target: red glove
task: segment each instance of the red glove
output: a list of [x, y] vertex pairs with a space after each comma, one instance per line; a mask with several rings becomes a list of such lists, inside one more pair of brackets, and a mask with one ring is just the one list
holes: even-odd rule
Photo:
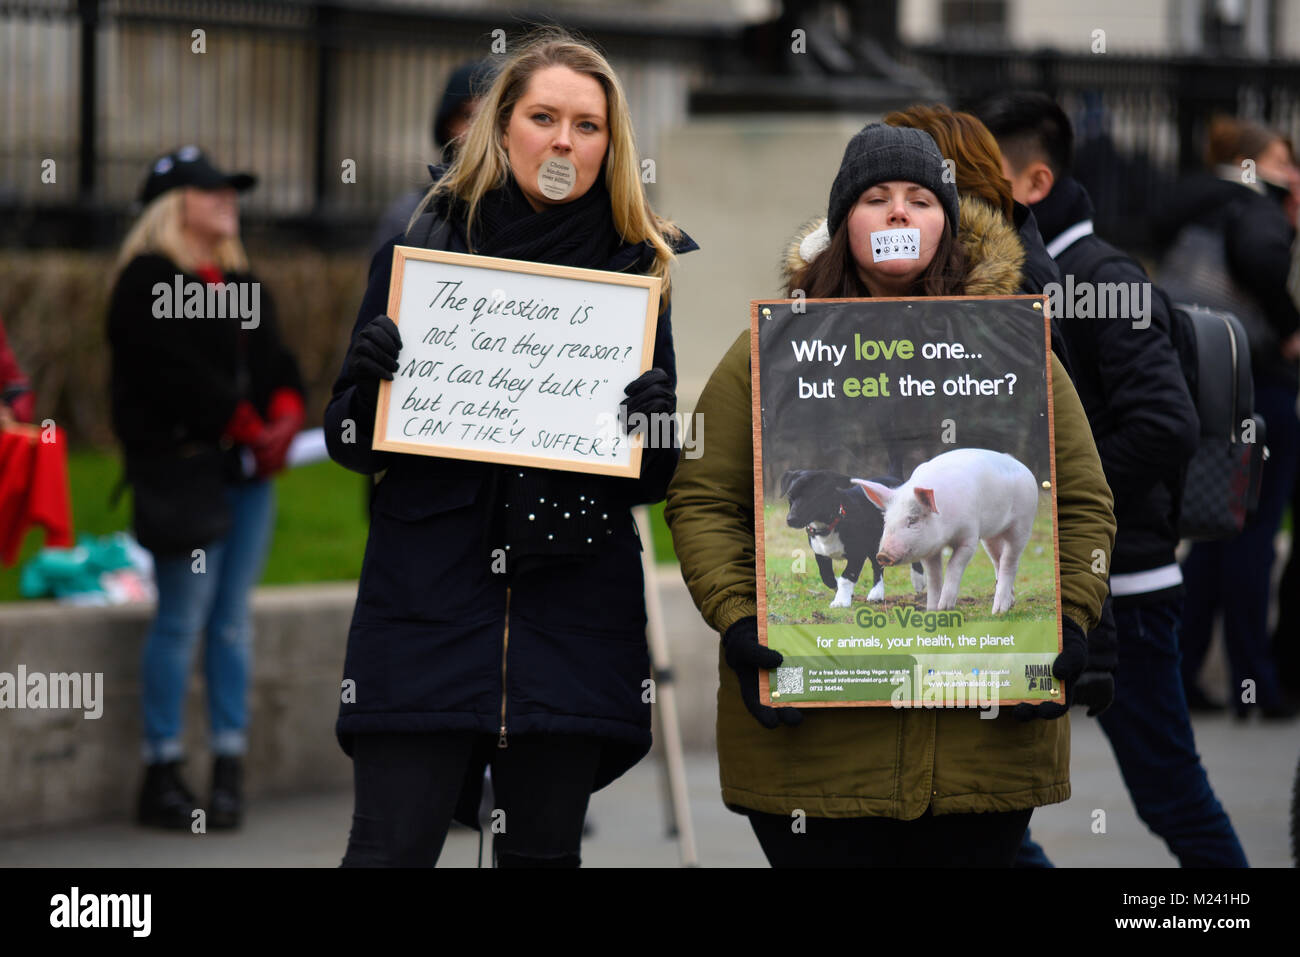
[[268, 404], [268, 417], [271, 421], [264, 429], [260, 437], [252, 446], [256, 467], [256, 475], [260, 478], [267, 478], [283, 469], [290, 445], [301, 427], [304, 417], [304, 408], [301, 396], [292, 389], [282, 388], [274, 392]]
[[256, 466], [256, 477], [267, 478], [283, 469], [290, 445], [298, 430], [298, 423], [290, 419], [282, 419], [268, 425], [264, 430], [260, 439], [252, 448]]
[[235, 411], [223, 430], [223, 436], [230, 438], [235, 443], [250, 446], [254, 446], [258, 443], [265, 428], [265, 424], [252, 403], [246, 400], [241, 400], [236, 407]]
[[286, 387], [281, 387], [272, 394], [268, 403], [267, 420], [271, 422], [282, 419], [291, 418], [295, 420], [297, 426], [300, 427], [305, 417], [303, 398], [296, 390]]

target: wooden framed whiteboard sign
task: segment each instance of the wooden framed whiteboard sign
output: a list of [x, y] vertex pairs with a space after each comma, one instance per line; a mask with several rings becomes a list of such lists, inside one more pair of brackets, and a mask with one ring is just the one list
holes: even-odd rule
[[639, 477], [642, 435], [627, 437], [617, 417], [626, 385], [651, 368], [661, 283], [660, 278], [487, 257], [398, 245], [394, 251], [387, 313], [399, 327], [402, 346], [393, 380], [380, 383], [373, 444], [374, 449], [627, 477]]

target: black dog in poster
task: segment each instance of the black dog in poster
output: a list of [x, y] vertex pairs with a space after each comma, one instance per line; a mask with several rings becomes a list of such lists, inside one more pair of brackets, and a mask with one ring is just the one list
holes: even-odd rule
[[[878, 601], [884, 598], [883, 570], [875, 558], [883, 530], [883, 516], [879, 508], [869, 500], [862, 487], [854, 484], [848, 475], [824, 469], [791, 469], [782, 474], [779, 493], [791, 501], [786, 525], [805, 530], [823, 582], [836, 593], [830, 608], [851, 607], [853, 591], [864, 565], [870, 561], [873, 585], [867, 596], [867, 601]], [[924, 576], [919, 562], [912, 565], [912, 584], [918, 594], [924, 591]], [[898, 479], [886, 476], [871, 479], [892, 488], [901, 484]], [[847, 560], [842, 574], [836, 577], [832, 560], [841, 558]]]

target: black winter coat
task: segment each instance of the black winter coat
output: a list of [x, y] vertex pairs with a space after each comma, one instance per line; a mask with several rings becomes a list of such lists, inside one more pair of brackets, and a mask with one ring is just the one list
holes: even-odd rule
[[[336, 382], [324, 421], [330, 456], [353, 471], [380, 475], [372, 502], [370, 529], [348, 641], [343, 679], [355, 682], [355, 701], [342, 701], [335, 732], [345, 753], [352, 754], [352, 735], [365, 732], [462, 730], [498, 735], [504, 745], [516, 734], [579, 734], [605, 739], [594, 790], [609, 784], [647, 753], [651, 744], [648, 681], [650, 675], [640, 543], [630, 506], [664, 499], [680, 449], [644, 449], [640, 480], [586, 474], [585, 500], [606, 524], [603, 550], [595, 557], [568, 556], [527, 564], [509, 561], [506, 574], [494, 574], [492, 553], [500, 474], [508, 465], [371, 450], [375, 412], [366, 408], [345, 368]], [[386, 308], [395, 236], [372, 260], [368, 287], [352, 335]], [[653, 363], [677, 383], [669, 309], [658, 317]], [[644, 273], [654, 258], [647, 244], [620, 245], [605, 269]], [[479, 779], [467, 777], [457, 817], [472, 822]], [[464, 236], [453, 228], [445, 247], [464, 253]], [[355, 443], [341, 441], [348, 419], [355, 423]], [[677, 253], [699, 248], [683, 234]]]
[[[1280, 339], [1286, 339], [1300, 327], [1300, 312], [1288, 293], [1287, 280], [1291, 264], [1291, 247], [1296, 235], [1278, 200], [1258, 193], [1246, 186], [1202, 172], [1180, 183], [1175, 193], [1161, 204], [1161, 212], [1152, 221], [1153, 234], [1159, 244], [1170, 245], [1184, 226], [1196, 224], [1223, 232], [1228, 266], [1235, 280], [1253, 295]], [[1281, 383], [1294, 389], [1298, 380], [1296, 363], [1276, 354], [1251, 356], [1255, 378]]]
[[[156, 283], [172, 289], [178, 274], [185, 283], [204, 283], [197, 275], [186, 273], [164, 256], [146, 253], [127, 263], [111, 290], [106, 331], [111, 349], [110, 387], [112, 424], [127, 453], [168, 450], [193, 442], [216, 443], [241, 399], [248, 399], [264, 417], [272, 394], [283, 386], [302, 393], [300, 373], [294, 357], [280, 339], [273, 303], [266, 287], [259, 287], [257, 325], [244, 329], [240, 318], [155, 317]], [[255, 275], [230, 273], [227, 282], [256, 283]]]
[[[1185, 468], [1199, 441], [1199, 421], [1171, 336], [1170, 306], [1164, 294], [1153, 285], [1150, 300], [1150, 327], [1134, 329], [1132, 318], [1062, 318], [1061, 324], [1074, 366], [1071, 375], [1087, 415], [1114, 500], [1117, 529], [1110, 571], [1112, 575], [1147, 570], [1173, 564], [1178, 540], [1177, 527]], [[1091, 233], [1075, 241], [1056, 256], [1063, 277], [1073, 274], [1075, 283], [1150, 283], [1139, 263]], [[1063, 177], [1035, 211], [1043, 236], [1049, 243], [1071, 226], [1093, 218], [1093, 207], [1085, 189], [1071, 177]], [[1103, 254], [1109, 258], [1088, 270]]]

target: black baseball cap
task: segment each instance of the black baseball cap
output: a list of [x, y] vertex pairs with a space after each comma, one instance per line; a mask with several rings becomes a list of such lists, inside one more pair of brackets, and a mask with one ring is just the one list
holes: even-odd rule
[[158, 158], [153, 164], [150, 172], [141, 189], [140, 202], [145, 205], [172, 188], [186, 186], [204, 189], [217, 189], [231, 187], [242, 192], [254, 186], [258, 177], [246, 172], [224, 173], [216, 169], [197, 146], [187, 145]]

